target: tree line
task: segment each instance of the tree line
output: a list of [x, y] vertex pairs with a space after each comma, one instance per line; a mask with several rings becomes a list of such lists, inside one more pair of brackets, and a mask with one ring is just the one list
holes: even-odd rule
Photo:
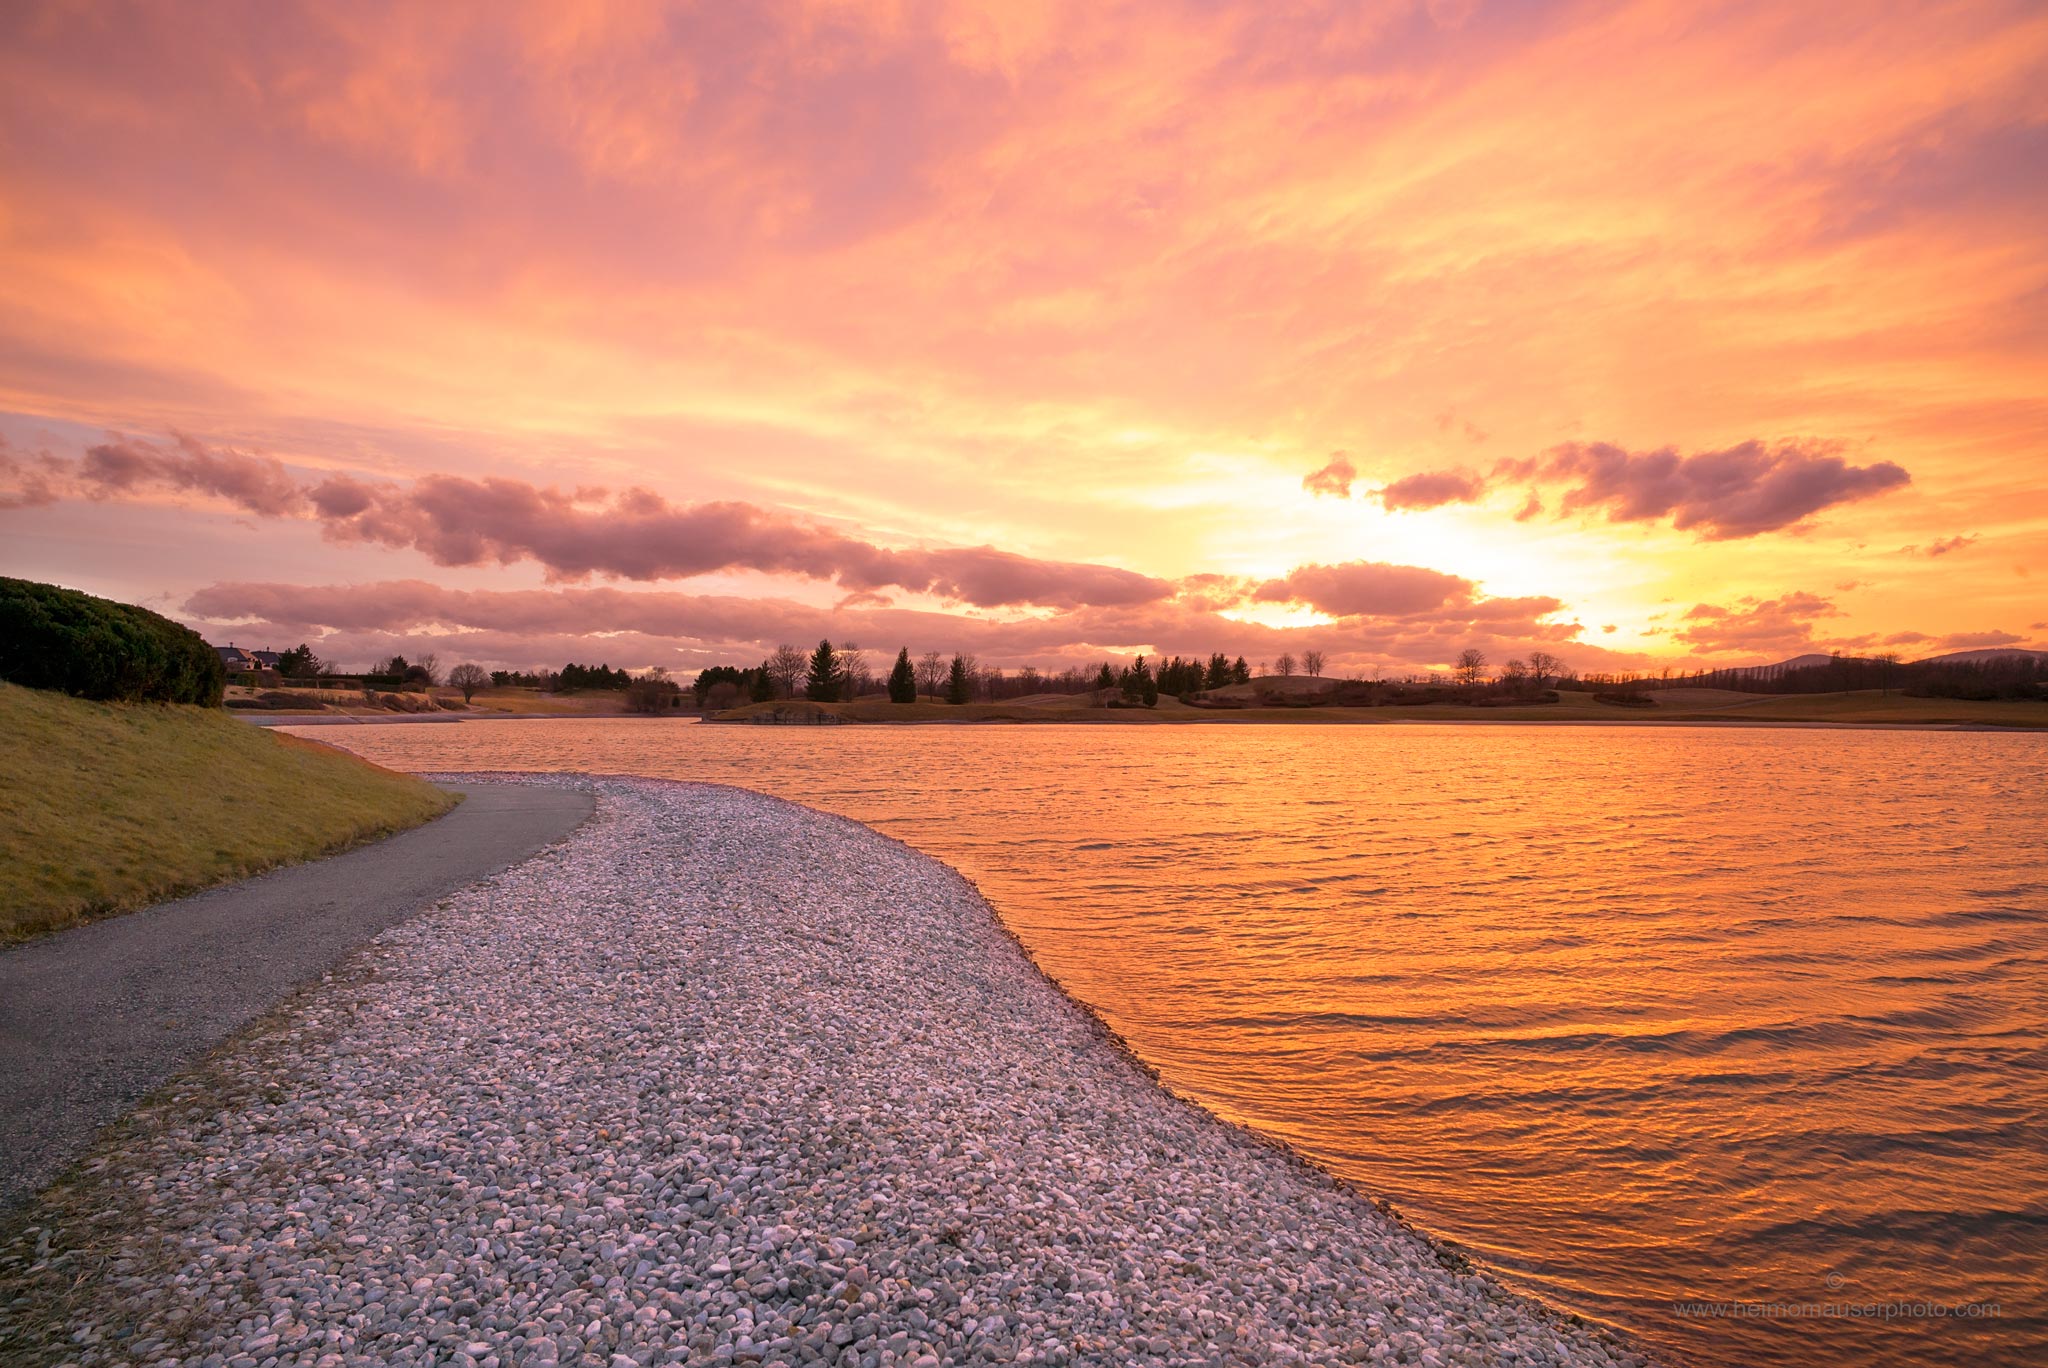
[[[1278, 676], [1322, 677], [1327, 660], [1319, 649], [1253, 663], [1223, 654], [1069, 667], [1060, 671], [983, 665], [972, 655], [900, 650], [886, 675], [879, 676], [858, 643], [823, 640], [810, 652], [785, 644], [754, 666], [717, 665], [700, 670], [689, 690], [700, 710], [801, 697], [818, 701], [854, 700], [879, 693], [894, 701], [997, 702], [1040, 694], [1109, 693], [1116, 702], [1150, 707], [1162, 695], [1187, 700], [1214, 690]], [[1446, 673], [1348, 680], [1347, 698], [1369, 684], [1376, 698], [1419, 696], [1416, 691], [1450, 691], [1467, 698], [1528, 698], [1559, 685], [1579, 685], [1617, 698], [1655, 688], [1691, 686], [1767, 694], [1812, 694], [1865, 690], [1973, 700], [2048, 698], [2048, 655], [2017, 650], [1968, 660], [1901, 661], [1894, 652], [1868, 658], [1836, 654], [1812, 664], [1638, 672], [1575, 672], [1548, 651], [1534, 651], [1494, 667], [1478, 648], [1466, 648]], [[433, 652], [413, 658], [395, 654], [362, 676], [366, 686], [392, 689], [447, 684], [462, 690], [467, 701], [483, 687], [527, 687], [549, 692], [626, 691], [630, 708], [653, 712], [678, 707], [682, 691], [661, 668], [637, 676], [624, 669], [568, 662], [558, 670], [509, 671], [461, 663], [444, 674]], [[332, 676], [336, 668], [303, 643], [280, 654], [279, 672], [289, 678]]]
[[[1252, 681], [1254, 669], [1245, 658], [1216, 653], [1204, 659], [1174, 657], [1155, 666], [1142, 655], [1122, 666], [1105, 661], [1094, 667], [1073, 666], [1055, 673], [1027, 665], [1013, 670], [981, 663], [972, 654], [929, 651], [915, 657], [901, 647], [886, 675], [877, 676], [864, 649], [854, 642], [834, 643], [825, 638], [809, 653], [786, 644], [755, 666], [716, 665], [701, 670], [691, 686], [699, 707], [710, 710], [797, 697], [824, 702], [848, 701], [879, 693], [896, 703], [913, 703], [923, 698], [950, 703], [992, 702], [1050, 693], [1077, 695], [1110, 690], [1121, 702], [1150, 706], [1162, 693], [1178, 696]], [[1316, 674], [1324, 667], [1321, 653], [1309, 652]]]
[[[1273, 679], [1324, 676], [1327, 656], [1315, 648], [1254, 663], [1225, 653], [1160, 659], [1139, 655], [1125, 665], [1108, 661], [1051, 672], [1027, 665], [1013, 670], [982, 664], [972, 654], [929, 651], [915, 657], [902, 647], [886, 675], [877, 676], [867, 652], [855, 642], [822, 640], [809, 652], [785, 644], [753, 666], [715, 665], [700, 670], [688, 689], [699, 709], [716, 711], [746, 703], [798, 698], [836, 703], [883, 693], [893, 702], [912, 703], [922, 698], [956, 704], [996, 702], [1042, 694], [1104, 694], [1111, 705], [1154, 706], [1161, 695], [1191, 701], [1219, 689]], [[366, 688], [424, 688], [445, 684], [462, 689], [466, 702], [484, 687], [520, 687], [559, 693], [593, 690], [624, 692], [630, 709], [653, 712], [678, 707], [682, 691], [660, 667], [636, 676], [623, 668], [568, 662], [558, 670], [515, 671], [462, 663], [444, 674], [433, 652], [413, 658], [395, 654], [362, 676]], [[1448, 673], [1345, 681], [1345, 699], [1368, 687], [1374, 698], [1408, 697], [1416, 691], [1453, 691], [1460, 696], [1526, 697], [1577, 678], [1554, 656], [1538, 650], [1492, 670], [1483, 652], [1468, 647]], [[334, 667], [303, 644], [281, 654], [280, 672], [290, 677], [332, 676]], [[1627, 690], [1638, 676], [1587, 676], [1587, 682]], [[1259, 700], [1272, 702], [1262, 684]]]
[[2048, 658], [2039, 653], [2011, 651], [1975, 659], [1904, 662], [1893, 652], [1869, 658], [1835, 654], [1811, 664], [1701, 670], [1675, 673], [1667, 670], [1655, 677], [1628, 677], [1638, 687], [1705, 687], [1774, 695], [1791, 695], [1873, 690], [1916, 696], [1976, 700], [2048, 698]]

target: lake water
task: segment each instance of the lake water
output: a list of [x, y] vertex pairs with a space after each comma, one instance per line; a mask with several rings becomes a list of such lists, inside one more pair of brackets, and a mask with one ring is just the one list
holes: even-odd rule
[[[1047, 970], [1106, 1017], [1177, 1091], [1311, 1154], [1526, 1290], [1627, 1331], [1674, 1361], [1718, 1365], [2048, 1364], [2048, 735], [1923, 732], [1399, 726], [759, 728], [623, 719], [303, 728], [392, 767], [420, 770], [587, 770], [739, 784], [861, 819], [973, 877]], [[1739, 1303], [1746, 1314], [1682, 1315], [1676, 1303]]]

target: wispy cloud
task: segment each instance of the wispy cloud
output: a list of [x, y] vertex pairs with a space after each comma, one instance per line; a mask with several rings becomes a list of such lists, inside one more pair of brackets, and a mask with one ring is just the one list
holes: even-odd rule
[[1929, 558], [1938, 558], [1963, 549], [1979, 540], [1978, 534], [1958, 534], [1944, 538], [1940, 538], [1924, 545], [1915, 544], [1902, 547], [1900, 553], [1910, 555], [1923, 555]]
[[1768, 599], [1744, 598], [1732, 607], [1701, 602], [1686, 612], [1675, 635], [1677, 640], [1705, 654], [1735, 652], [1795, 652], [1815, 646], [1814, 625], [1820, 619], [1840, 616], [1840, 610], [1828, 598], [1802, 591]]
[[23, 453], [16, 450], [4, 437], [0, 437], [0, 511], [41, 507], [57, 502], [69, 484], [67, 465], [47, 452]]

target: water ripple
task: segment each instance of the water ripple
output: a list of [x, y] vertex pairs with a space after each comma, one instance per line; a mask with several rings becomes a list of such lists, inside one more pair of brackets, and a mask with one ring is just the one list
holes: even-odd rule
[[[948, 861], [976, 880], [1048, 970], [1107, 1017], [1178, 1091], [1318, 1157], [1530, 1290], [1632, 1331], [1679, 1360], [1711, 1365], [2048, 1364], [2048, 759], [2048, 737], [1975, 733], [1397, 727], [768, 729], [627, 721], [321, 729], [319, 738], [416, 770], [581, 768], [743, 784], [858, 818]], [[2000, 1304], [1991, 1318], [1680, 1318], [1679, 1302]]]

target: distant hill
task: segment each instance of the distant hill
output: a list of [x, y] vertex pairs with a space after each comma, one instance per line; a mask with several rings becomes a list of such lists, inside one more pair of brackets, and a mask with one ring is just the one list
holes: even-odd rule
[[2048, 660], [2048, 651], [2041, 651], [2008, 647], [1965, 650], [1925, 658], [1914, 663], [1923, 664], [1974, 662], [2011, 657], [2023, 657], [2038, 660]]
[[[2009, 647], [1964, 650], [1922, 658], [1909, 662], [1916, 665], [1976, 662], [2012, 657], [2022, 657], [2039, 660], [2048, 660], [2048, 652]], [[1764, 665], [1744, 668], [1774, 673], [1829, 665], [1836, 657], [1827, 653], [1809, 653]], [[1875, 661], [1875, 656], [1842, 656], [1844, 660]]]
[[1980, 648], [1949, 653], [1915, 661], [1810, 653], [1766, 666], [1710, 669], [1661, 678], [1666, 685], [1775, 695], [1840, 693], [1870, 690], [1886, 695], [1895, 690], [1914, 697], [1972, 700], [2048, 701], [2048, 651], [2006, 648]]
[[1751, 667], [1773, 672], [1807, 668], [1830, 663], [1833, 657], [1826, 653], [1810, 653], [1758, 667]]

